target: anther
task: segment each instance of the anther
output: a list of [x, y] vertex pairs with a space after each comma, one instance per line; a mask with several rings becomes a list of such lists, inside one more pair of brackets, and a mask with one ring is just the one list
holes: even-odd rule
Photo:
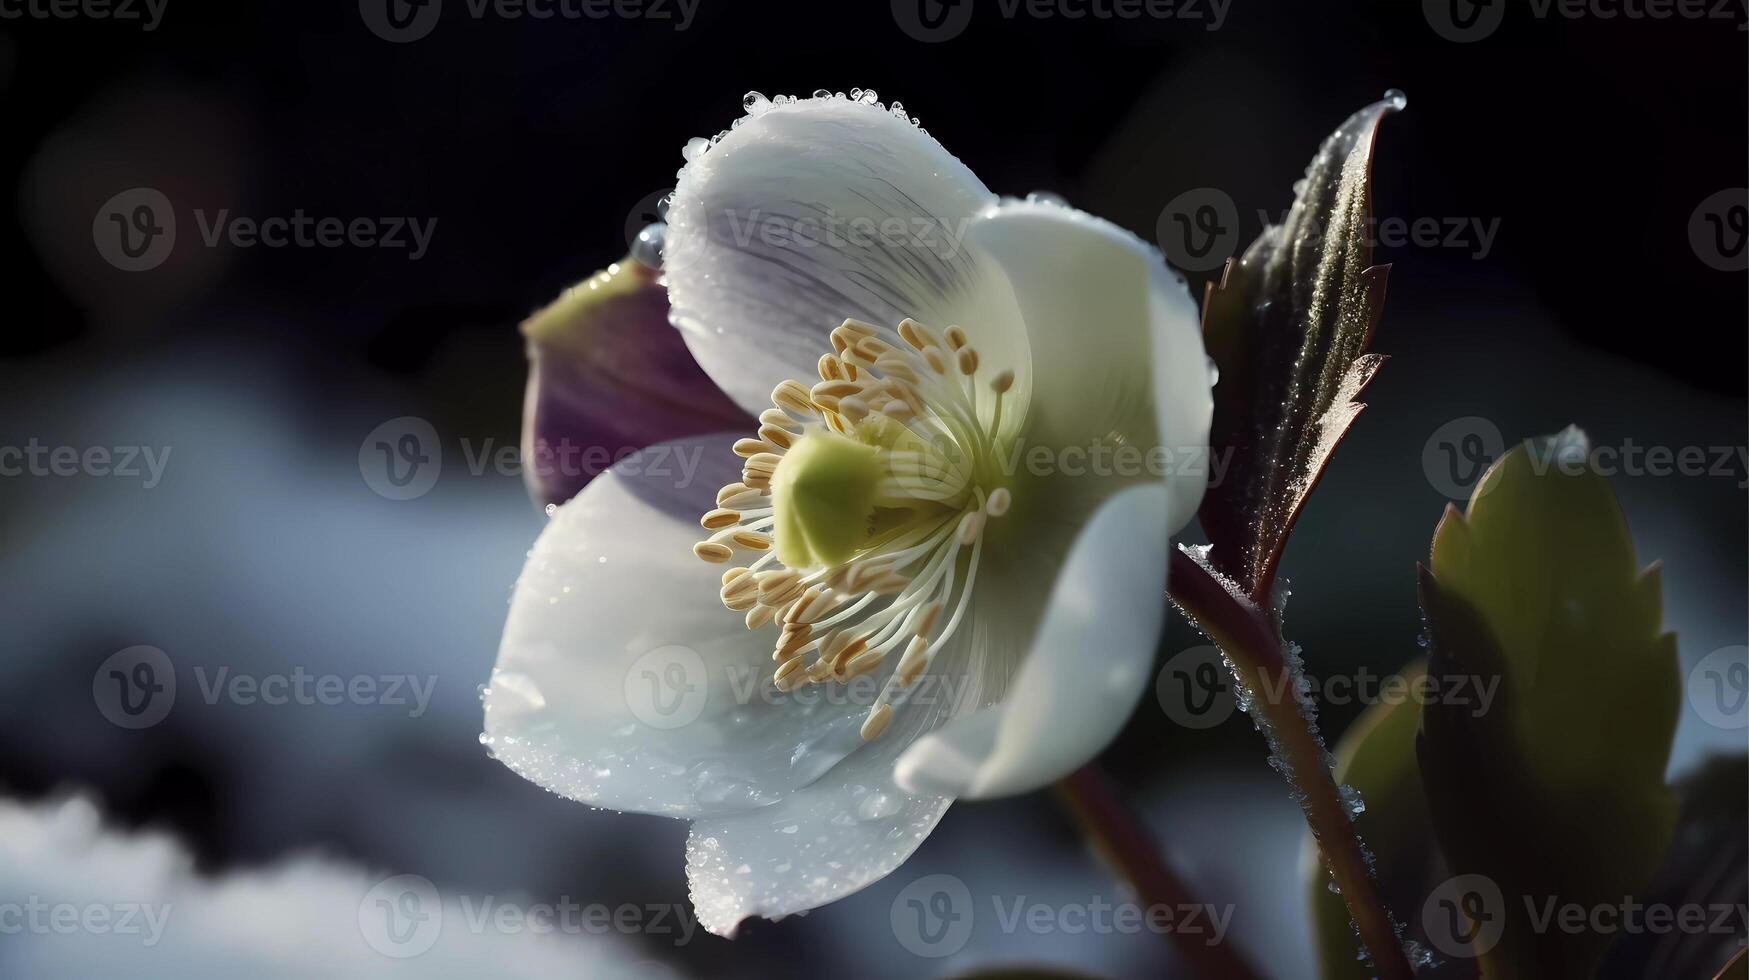
[[804, 665], [803, 658], [797, 657], [784, 661], [774, 673], [774, 682], [780, 691], [786, 692], [796, 686], [801, 680], [801, 672]]
[[958, 350], [957, 361], [961, 374], [969, 376], [975, 373], [979, 363], [979, 359], [975, 349], [971, 347], [963, 347]]
[[783, 382], [774, 389], [771, 396], [774, 406], [806, 419], [816, 414], [808, 399], [808, 389], [797, 381], [791, 379]]
[[918, 636], [912, 638], [895, 671], [895, 676], [900, 687], [908, 687], [928, 664], [924, 654], [929, 642], [925, 638]]
[[800, 657], [801, 653], [813, 642], [811, 627], [805, 624], [785, 626], [777, 642], [773, 655], [773, 660], [782, 661]]
[[871, 710], [861, 727], [860, 732], [863, 741], [871, 741], [876, 738], [887, 728], [892, 716], [892, 705], [883, 703]]
[[912, 319], [906, 317], [899, 325], [898, 329], [901, 336], [909, 345], [920, 352], [930, 346], [938, 346], [936, 339], [927, 327]]
[[1011, 388], [1014, 381], [1014, 372], [1009, 369], [1004, 369], [993, 378], [990, 383], [990, 388], [998, 394], [1004, 394]]
[[718, 508], [705, 513], [700, 519], [700, 526], [708, 530], [716, 530], [740, 523], [741, 517], [739, 511], [723, 508]]
[[765, 535], [749, 531], [735, 532], [731, 537], [735, 544], [744, 548], [761, 551], [768, 550], [771, 544], [771, 539]]
[[914, 631], [916, 638], [927, 638], [931, 632], [942, 608], [942, 604], [938, 602], [931, 602], [925, 607], [918, 617]]
[[729, 547], [720, 543], [707, 541], [696, 543], [692, 549], [695, 556], [707, 562], [720, 563], [729, 560], [733, 555], [733, 550]]
[[1012, 495], [1006, 487], [998, 487], [990, 492], [984, 508], [985, 513], [992, 517], [1000, 517], [1007, 513], [1012, 503]]
[[957, 351], [964, 347], [967, 342], [966, 334], [958, 325], [948, 326], [945, 332], [945, 340], [950, 349]]
[[974, 542], [983, 529], [985, 521], [985, 515], [980, 511], [975, 511], [967, 514], [962, 518], [959, 528], [958, 539], [961, 545], [968, 546]]
[[808, 588], [791, 607], [784, 617], [785, 624], [808, 624], [827, 608], [828, 603], [822, 600], [823, 590], [816, 586]]
[[764, 442], [781, 450], [788, 450], [793, 444], [794, 435], [788, 430], [778, 426], [766, 424], [760, 427], [757, 434]]
[[764, 410], [758, 417], [758, 421], [764, 426], [774, 426], [784, 428], [793, 433], [801, 432], [801, 424], [797, 422], [787, 413], [775, 408]]
[[845, 680], [853, 679], [877, 669], [885, 659], [886, 654], [878, 649], [864, 651], [848, 661], [844, 667], [843, 674]]

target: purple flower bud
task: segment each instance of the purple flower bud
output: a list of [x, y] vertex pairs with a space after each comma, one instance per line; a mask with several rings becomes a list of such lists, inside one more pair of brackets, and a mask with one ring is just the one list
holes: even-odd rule
[[525, 479], [537, 504], [562, 504], [621, 456], [653, 443], [687, 435], [749, 428], [753, 423], [695, 362], [679, 333], [668, 323], [668, 298], [655, 270], [627, 259], [598, 272], [522, 323], [530, 364], [522, 440]]

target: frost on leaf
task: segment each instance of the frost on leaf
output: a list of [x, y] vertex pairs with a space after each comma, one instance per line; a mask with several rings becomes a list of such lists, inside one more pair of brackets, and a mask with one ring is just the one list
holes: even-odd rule
[[1296, 200], [1282, 224], [1269, 226], [1208, 290], [1203, 313], [1205, 343], [1220, 372], [1210, 443], [1214, 454], [1233, 456], [1226, 478], [1206, 494], [1199, 515], [1212, 544], [1212, 563], [1261, 604], [1269, 596], [1277, 561], [1293, 524], [1336, 445], [1362, 406], [1353, 400], [1386, 358], [1365, 352], [1383, 303], [1389, 265], [1373, 266], [1370, 239], [1370, 160], [1379, 120], [1404, 105], [1394, 94], [1354, 114], [1325, 141], [1295, 189]]

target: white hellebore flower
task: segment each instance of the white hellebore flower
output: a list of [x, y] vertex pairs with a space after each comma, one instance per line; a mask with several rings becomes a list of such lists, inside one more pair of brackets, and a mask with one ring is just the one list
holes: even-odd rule
[[558, 794], [603, 807], [693, 819], [686, 871], [701, 922], [723, 935], [748, 916], [776, 917], [820, 906], [888, 875], [920, 844], [953, 800], [1032, 791], [1084, 765], [1118, 732], [1146, 688], [1163, 615], [1169, 540], [1199, 505], [1212, 398], [1194, 302], [1154, 248], [1111, 224], [1060, 204], [998, 198], [895, 105], [891, 110], [865, 97], [748, 98], [748, 114], [715, 142], [690, 144], [669, 211], [664, 263], [674, 323], [709, 376], [760, 422], [757, 434], [667, 442], [621, 461], [554, 513], [519, 578], [486, 702], [484, 742], [512, 769]]

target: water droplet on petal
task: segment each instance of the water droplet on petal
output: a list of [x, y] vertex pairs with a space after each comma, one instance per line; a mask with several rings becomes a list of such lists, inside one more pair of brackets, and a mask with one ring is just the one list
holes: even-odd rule
[[771, 106], [771, 102], [761, 93], [757, 91], [749, 91], [743, 97], [742, 104], [744, 111], [751, 115], [757, 116], [768, 110]]
[[1399, 111], [1406, 109], [1407, 103], [1407, 98], [1405, 93], [1401, 89], [1391, 88], [1384, 93], [1383, 99]]
[[898, 812], [899, 806], [897, 801], [887, 793], [877, 791], [864, 797], [857, 805], [857, 815], [860, 820], [871, 821], [888, 818]]
[[662, 223], [654, 223], [640, 230], [631, 248], [631, 257], [651, 269], [660, 269], [662, 265], [662, 255], [665, 242], [666, 225]]
[[1218, 384], [1220, 377], [1220, 371], [1218, 366], [1214, 359], [1211, 357], [1206, 359], [1206, 366], [1208, 383], [1212, 388]]
[[1060, 206], [1067, 207], [1069, 202], [1062, 196], [1052, 192], [1044, 191], [1035, 191], [1027, 194], [1026, 199], [1028, 203]]

